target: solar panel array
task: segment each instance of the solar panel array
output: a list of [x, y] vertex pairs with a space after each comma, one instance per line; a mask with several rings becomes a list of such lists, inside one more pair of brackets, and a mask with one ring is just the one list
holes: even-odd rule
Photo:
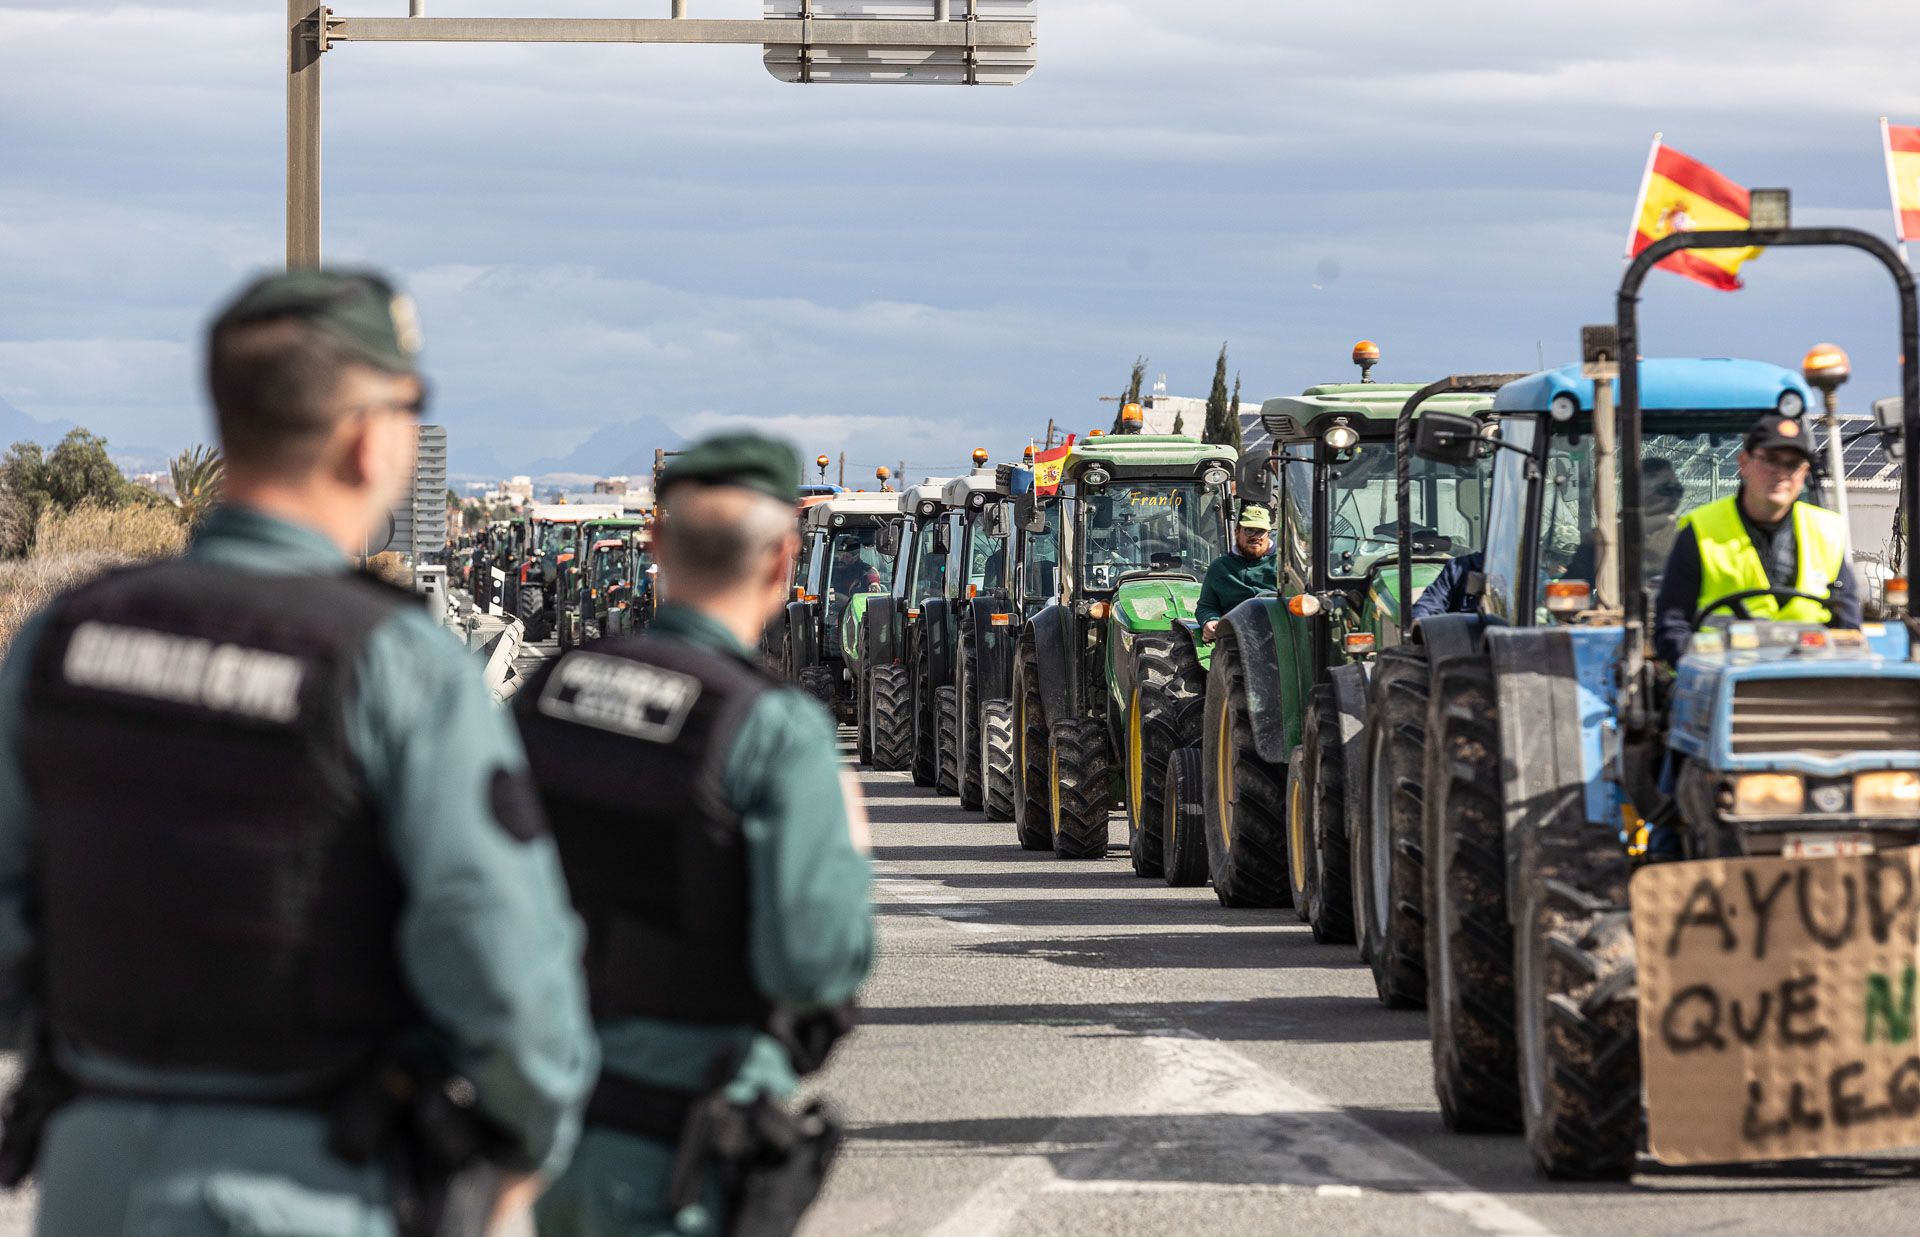
[[[1864, 430], [1868, 430], [1875, 424], [1870, 417], [1844, 417], [1839, 424], [1843, 446], [1842, 455], [1846, 478], [1849, 482], [1896, 481], [1899, 475], [1899, 463], [1887, 460], [1878, 433], [1868, 433], [1854, 440]], [[1816, 430], [1819, 458], [1824, 466], [1828, 449], [1824, 430]]]

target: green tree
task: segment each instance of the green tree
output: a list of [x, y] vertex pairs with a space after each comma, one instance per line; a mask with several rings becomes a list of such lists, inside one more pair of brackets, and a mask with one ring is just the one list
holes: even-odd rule
[[202, 445], [198, 445], [170, 460], [169, 473], [175, 493], [175, 504], [183, 521], [189, 525], [197, 525], [219, 500], [224, 480], [224, 459], [219, 449]]
[[1227, 345], [1224, 341], [1217, 360], [1211, 387], [1206, 406], [1203, 439], [1208, 442], [1231, 447], [1236, 454], [1241, 450], [1242, 443], [1237, 408], [1229, 405], [1229, 395], [1226, 378], [1227, 370]]
[[51, 502], [65, 510], [90, 501], [109, 508], [124, 505], [129, 499], [129, 485], [108, 455], [105, 438], [84, 429], [77, 428], [68, 433], [47, 457], [45, 469], [46, 488]]
[[1145, 356], [1138, 356], [1132, 367], [1129, 380], [1116, 413], [1110, 432], [1117, 434], [1138, 431], [1125, 425], [1122, 418], [1124, 407], [1130, 403], [1139, 403], [1147, 362]]

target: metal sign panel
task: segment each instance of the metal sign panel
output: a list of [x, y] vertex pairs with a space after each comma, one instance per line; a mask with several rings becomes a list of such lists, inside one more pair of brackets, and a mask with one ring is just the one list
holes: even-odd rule
[[[785, 82], [883, 84], [1009, 85], [1023, 81], [1037, 63], [1033, 36], [1038, 0], [763, 0], [764, 18], [854, 21], [923, 21], [951, 29], [982, 31], [990, 28], [993, 34], [956, 45], [915, 47], [765, 46], [763, 61], [770, 74]], [[1027, 28], [1017, 34], [1009, 28], [1021, 25]]]

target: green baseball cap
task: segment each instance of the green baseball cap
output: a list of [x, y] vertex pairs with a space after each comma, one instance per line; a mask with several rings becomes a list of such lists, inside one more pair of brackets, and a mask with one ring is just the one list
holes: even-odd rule
[[801, 463], [797, 450], [785, 441], [748, 432], [722, 433], [703, 439], [668, 460], [659, 484], [661, 495], [678, 483], [689, 482], [712, 486], [735, 486], [754, 490], [790, 504], [798, 500]]
[[1238, 520], [1238, 525], [1243, 528], [1262, 530], [1272, 530], [1272, 521], [1270, 511], [1264, 506], [1250, 504], [1242, 507]]
[[215, 333], [234, 327], [287, 319], [309, 322], [368, 365], [395, 374], [414, 374], [423, 340], [414, 303], [387, 278], [371, 270], [344, 268], [308, 268], [265, 275], [244, 288], [212, 324]]

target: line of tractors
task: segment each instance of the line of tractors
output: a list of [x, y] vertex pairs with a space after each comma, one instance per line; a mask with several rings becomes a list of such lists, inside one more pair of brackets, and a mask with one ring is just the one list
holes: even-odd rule
[[[1822, 423], [1804, 374], [1753, 360], [1641, 359], [1636, 312], [1640, 282], [1655, 262], [1685, 247], [1843, 245], [1880, 259], [1898, 285], [1903, 396], [1873, 429], [1897, 453], [1920, 421], [1914, 282], [1884, 241], [1849, 229], [1675, 234], [1635, 259], [1620, 290], [1616, 323], [1584, 332], [1582, 364], [1531, 374], [1464, 374], [1421, 383], [1337, 382], [1265, 402], [1259, 416], [1272, 441], [1242, 458], [1191, 437], [1112, 434], [1077, 441], [1053, 483], [1036, 488], [1031, 464], [999, 464], [885, 493], [841, 493], [809, 502], [792, 599], [765, 634], [769, 666], [816, 696], [856, 733], [858, 758], [1011, 824], [1019, 846], [1077, 860], [1108, 855], [1110, 811], [1124, 811], [1129, 861], [1138, 877], [1211, 888], [1225, 907], [1291, 907], [1321, 943], [1357, 945], [1385, 1006], [1428, 1009], [1437, 1097], [1449, 1128], [1523, 1132], [1539, 1170], [1556, 1178], [1623, 1177], [1642, 1146], [1642, 1071], [1629, 888], [1651, 829], [1677, 833], [1682, 862], [1743, 856], [1853, 854], [1920, 841], [1920, 682], [1902, 579], [1890, 582], [1860, 633], [1762, 619], [1798, 592], [1769, 588], [1705, 601], [1689, 654], [1667, 667], [1650, 656], [1650, 597], [1680, 515], [1734, 490], [1745, 431], [1769, 411]], [[1204, 577], [1247, 503], [1270, 508], [1278, 589], [1232, 608], [1208, 641], [1194, 612]], [[1412, 603], [1449, 562], [1479, 553], [1459, 604], [1413, 622]], [[1909, 469], [1901, 510], [1919, 506]], [[1845, 477], [1825, 467], [1828, 501]]]
[[614, 504], [536, 504], [510, 519], [494, 521], [475, 540], [464, 568], [470, 594], [482, 610], [521, 621], [528, 641], [556, 639], [563, 650], [591, 640], [639, 631], [650, 621], [656, 597], [650, 518]]

